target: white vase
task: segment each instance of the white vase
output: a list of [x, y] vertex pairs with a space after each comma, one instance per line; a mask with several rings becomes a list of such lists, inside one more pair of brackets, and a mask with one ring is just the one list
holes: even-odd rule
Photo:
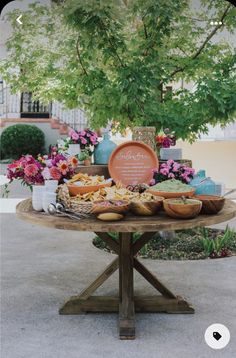
[[70, 156], [76, 156], [80, 154], [81, 152], [80, 144], [69, 144], [69, 148], [68, 148], [67, 152], [69, 155]]
[[45, 188], [45, 186], [41, 185], [35, 185], [33, 186], [32, 201], [32, 205], [34, 210], [38, 211], [42, 211], [43, 209], [42, 201], [43, 195]]
[[43, 209], [47, 214], [48, 212], [48, 208], [49, 204], [54, 204], [55, 206], [56, 202], [57, 193], [56, 195], [56, 193], [45, 190], [43, 194], [42, 205]]
[[58, 180], [45, 180], [45, 190], [51, 192], [55, 192], [58, 186]]

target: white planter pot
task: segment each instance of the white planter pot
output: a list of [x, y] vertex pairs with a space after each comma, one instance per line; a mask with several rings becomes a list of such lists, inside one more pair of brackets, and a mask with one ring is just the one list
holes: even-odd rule
[[55, 192], [58, 186], [58, 180], [45, 180], [45, 190], [51, 192]]
[[182, 149], [180, 148], [161, 148], [160, 151], [160, 158], [163, 160], [167, 160], [171, 159], [176, 160], [181, 160], [182, 158]]
[[43, 209], [43, 205], [42, 200], [43, 198], [43, 194], [45, 190], [45, 186], [41, 185], [35, 185], [33, 186], [32, 199], [32, 205], [34, 210], [38, 211], [42, 211]]
[[72, 156], [79, 155], [81, 152], [80, 144], [69, 144], [69, 149], [68, 147], [67, 153], [70, 155], [68, 156]]
[[55, 205], [56, 204], [56, 200], [57, 194], [53, 192], [48, 192], [50, 191], [45, 190], [43, 194], [43, 198], [42, 203], [43, 209], [47, 214], [48, 212], [48, 207], [50, 203], [51, 205], [51, 203]]

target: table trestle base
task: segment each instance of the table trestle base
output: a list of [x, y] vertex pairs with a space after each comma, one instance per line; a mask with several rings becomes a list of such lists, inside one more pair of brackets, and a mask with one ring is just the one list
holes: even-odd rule
[[[108, 313], [119, 312], [119, 298], [114, 296], [91, 296], [85, 300], [80, 298], [80, 296], [73, 296], [60, 308], [59, 313], [63, 315], [78, 315], [83, 313], [87, 313], [91, 312], [96, 313]], [[177, 313], [175, 314], [181, 313], [183, 314], [194, 313], [193, 307], [183, 298], [179, 296], [175, 298], [168, 298], [158, 295], [154, 295], [152, 296], [134, 296], [134, 309], [136, 313]]]
[[[168, 288], [136, 258], [137, 253], [152, 237], [155, 233], [144, 233], [139, 240], [133, 243], [132, 233], [120, 233], [118, 242], [114, 240], [106, 233], [96, 233], [118, 256], [98, 275], [96, 279], [77, 296], [73, 296], [60, 308], [59, 313], [65, 315], [73, 315], [91, 312], [98, 313], [100, 312], [105, 313], [119, 312], [119, 333], [120, 339], [135, 339], [135, 312], [158, 313], [194, 313], [193, 307], [185, 300], [181, 297], [176, 295]], [[135, 269], [162, 295], [154, 296], [134, 296], [133, 271]], [[119, 270], [119, 297], [107, 296], [93, 296], [94, 291], [102, 285], [118, 268]]]

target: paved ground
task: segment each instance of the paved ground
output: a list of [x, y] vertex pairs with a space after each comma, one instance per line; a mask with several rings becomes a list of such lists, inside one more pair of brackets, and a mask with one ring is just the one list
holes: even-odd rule
[[[116, 314], [88, 314], [76, 316], [58, 316], [58, 308], [68, 296], [76, 294], [94, 278], [114, 256], [92, 247], [92, 234], [49, 229], [35, 226], [17, 219], [15, 214], [2, 214], [1, 231], [2, 317], [2, 333], [1, 358], [94, 358], [98, 357], [111, 358], [122, 357], [147, 358], [209, 358], [214, 357], [233, 358], [236, 350], [236, 322], [235, 318], [236, 302], [236, 289], [235, 285], [236, 257], [216, 260], [184, 261], [159, 261], [145, 260], [146, 265], [166, 282], [173, 291], [186, 297], [194, 306], [196, 311], [194, 315], [136, 314], [136, 333], [137, 337], [135, 341], [120, 341], [118, 338]], [[205, 329], [213, 323], [221, 323], [226, 325], [231, 333], [231, 343], [222, 351], [214, 351], [205, 344], [204, 337]], [[98, 290], [98, 294], [113, 294], [117, 292], [118, 276], [114, 275]], [[154, 292], [138, 274], [135, 281], [137, 293], [148, 294]], [[232, 221], [231, 225], [236, 226], [236, 221]], [[20, 189], [16, 188], [16, 197]]]

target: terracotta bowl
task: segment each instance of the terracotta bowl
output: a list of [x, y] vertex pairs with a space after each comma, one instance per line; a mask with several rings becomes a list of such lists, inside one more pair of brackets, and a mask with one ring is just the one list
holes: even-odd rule
[[143, 201], [145, 202], [139, 201], [131, 201], [130, 205], [130, 209], [133, 214], [140, 216], [150, 216], [155, 215], [158, 211], [162, 210], [164, 197], [156, 197], [156, 200], [154, 201]]
[[153, 195], [160, 196], [158, 197], [163, 197], [167, 199], [168, 198], [176, 198], [184, 196], [185, 197], [190, 197], [194, 195], [195, 189], [191, 190], [187, 192], [167, 192], [157, 191], [150, 189], [149, 189], [145, 192], [148, 192], [152, 194]]
[[184, 219], [188, 219], [196, 217], [200, 212], [201, 211], [202, 203], [200, 200], [192, 199], [186, 199], [186, 204], [180, 200], [179, 199], [176, 203], [175, 199], [167, 199], [163, 201], [163, 203], [164, 209], [167, 215], [174, 218]]
[[[101, 201], [95, 201], [93, 204], [92, 210], [91, 212], [97, 215], [97, 214], [106, 213], [113, 213], [124, 214], [129, 211], [129, 207], [130, 203], [128, 201], [122, 200], [103, 200]], [[105, 206], [102, 204], [107, 203], [110, 205]], [[115, 204], [119, 202], [120, 206]]]
[[201, 201], [202, 203], [202, 208], [200, 214], [203, 214], [212, 215], [216, 214], [222, 210], [224, 206], [225, 202], [225, 198], [220, 196], [206, 195], [195, 195], [194, 198]]
[[86, 194], [86, 193], [98, 191], [100, 189], [105, 187], [109, 187], [113, 184], [112, 183], [110, 180], [109, 182], [97, 185], [89, 186], [80, 186], [72, 184], [67, 184], [69, 191], [69, 192], [71, 196], [75, 196], [79, 194]]

